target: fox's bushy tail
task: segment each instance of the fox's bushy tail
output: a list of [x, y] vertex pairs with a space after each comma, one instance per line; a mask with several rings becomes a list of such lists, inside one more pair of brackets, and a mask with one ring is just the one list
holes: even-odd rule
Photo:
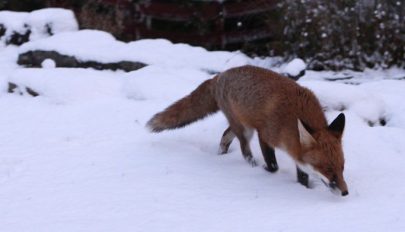
[[205, 117], [220, 110], [219, 109], [214, 95], [216, 78], [214, 78], [204, 82], [198, 86], [195, 90], [185, 97], [179, 100], [167, 108], [163, 111], [155, 115], [148, 121], [147, 126], [153, 132], [160, 132], [164, 130], [178, 128], [183, 127], [189, 124]]

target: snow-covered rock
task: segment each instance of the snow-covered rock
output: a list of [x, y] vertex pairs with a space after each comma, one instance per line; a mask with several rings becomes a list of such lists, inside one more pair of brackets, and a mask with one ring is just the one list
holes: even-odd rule
[[78, 31], [78, 24], [74, 14], [71, 10], [62, 9], [58, 8], [47, 8], [34, 11], [29, 13], [25, 21], [31, 30], [30, 41], [41, 39], [49, 36], [50, 35], [58, 34], [63, 32], [72, 31]]
[[17, 63], [26, 67], [38, 67], [47, 68], [46, 64], [51, 64], [51, 67], [81, 68], [93, 68], [99, 70], [114, 70], [133, 71], [141, 68], [147, 65], [142, 63], [134, 61], [121, 61], [117, 62], [103, 63], [98, 61], [88, 60], [82, 60], [73, 56], [63, 55], [57, 52], [53, 51], [47, 51], [37, 50], [35, 51], [30, 51], [19, 55], [18, 58]]
[[324, 107], [325, 111], [350, 111], [355, 114], [367, 124], [371, 126], [385, 124], [387, 115], [385, 102], [379, 95], [364, 89], [362, 85], [358, 86], [344, 84], [324, 81], [299, 81], [300, 84], [309, 88], [313, 91], [320, 100], [322, 106]]
[[305, 62], [302, 59], [296, 58], [292, 60], [283, 67], [282, 68], [282, 73], [291, 78], [295, 80], [297, 80], [304, 75], [305, 75], [306, 66]]
[[229, 68], [251, 63], [252, 59], [239, 52], [213, 51], [209, 51], [200, 47], [195, 47], [185, 44], [174, 44], [167, 40], [163, 39], [145, 39], [127, 43], [116, 40], [111, 34], [105, 32], [93, 30], [80, 30], [82, 31], [62, 33], [48, 38], [27, 43], [20, 47], [19, 54], [22, 55], [29, 52], [42, 51], [50, 51], [59, 53], [61, 55], [72, 57], [80, 61], [91, 61], [101, 63], [114, 63], [123, 61], [138, 62], [146, 64], [183, 68], [185, 67], [198, 69], [213, 73], [223, 71]]

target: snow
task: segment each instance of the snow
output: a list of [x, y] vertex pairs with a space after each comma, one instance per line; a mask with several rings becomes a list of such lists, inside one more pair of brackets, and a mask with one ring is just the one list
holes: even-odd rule
[[75, 17], [74, 13], [70, 10], [63, 9], [57, 8], [48, 8], [46, 9], [42, 9], [30, 12], [31, 13], [24, 12], [0, 11], [0, 24], [4, 25], [6, 29], [5, 35], [1, 38], [0, 42], [5, 43], [8, 38], [15, 32], [21, 34], [25, 34], [29, 29], [31, 32], [29, 36], [29, 40], [32, 41], [51, 36], [49, 35], [49, 31], [52, 34], [57, 34], [62, 32], [73, 31], [78, 31], [78, 24]]
[[[220, 71], [228, 67], [251, 63], [263, 66], [271, 64], [274, 60], [249, 59], [241, 53], [211, 52], [184, 44], [173, 44], [166, 40], [144, 40], [123, 44], [104, 32], [84, 31], [79, 33], [65, 33], [28, 43], [20, 48], [8, 47], [0, 51], [0, 106], [3, 110], [0, 122], [0, 231], [7, 231], [67, 231], [248, 231], [405, 231], [404, 177], [405, 147], [405, 107], [403, 103], [405, 82], [399, 78], [405, 75], [404, 70], [376, 71], [368, 70], [364, 73], [341, 72], [337, 73], [308, 71], [299, 83], [313, 90], [319, 98], [330, 122], [342, 109], [348, 120], [343, 138], [346, 163], [344, 173], [350, 194], [344, 198], [333, 195], [318, 180], [313, 180], [314, 188], [307, 189], [296, 183], [294, 163], [283, 151], [275, 151], [281, 169], [275, 174], [270, 174], [260, 167], [264, 164], [256, 134], [252, 141], [252, 151], [260, 166], [253, 168], [243, 160], [237, 141], [232, 142], [229, 155], [216, 156], [222, 131], [228, 126], [224, 117], [219, 113], [183, 129], [154, 134], [148, 132], [144, 126], [151, 116], [187, 94], [212, 75], [207, 70]], [[31, 69], [19, 67], [15, 64], [18, 53], [35, 47], [53, 49], [74, 54], [86, 59], [114, 60], [120, 58], [132, 58], [152, 65], [129, 73], [80, 69], [53, 68]], [[6, 93], [8, 82], [31, 88], [41, 95], [35, 98], [25, 95]], [[354, 85], [345, 84], [341, 81], [324, 81], [328, 77], [344, 77], [349, 75]], [[371, 128], [368, 121], [377, 122], [382, 116], [387, 122], [386, 127], [375, 123]]]
[[288, 74], [291, 76], [297, 76], [303, 71], [306, 69], [306, 65], [304, 61], [302, 59], [296, 58], [295, 58], [285, 65], [283, 72]]
[[27, 18], [28, 14], [29, 13], [22, 12], [2, 11], [0, 11], [0, 24], [2, 24], [7, 29], [5, 33], [1, 38], [0, 36], [0, 45], [5, 43], [6, 39], [10, 37], [14, 32], [17, 32], [24, 35], [27, 30], [27, 26], [25, 24], [25, 19]]
[[46, 59], [41, 63], [41, 67], [44, 68], [55, 68], [56, 66], [56, 64], [54, 60], [50, 59]]
[[102, 63], [110, 63], [122, 61], [136, 61], [148, 64], [157, 64], [172, 67], [181, 67], [185, 66], [212, 72], [216, 72], [223, 71], [229, 68], [250, 63], [251, 59], [239, 52], [233, 52], [215, 51], [211, 52], [199, 47], [195, 47], [185, 44], [174, 44], [165, 39], [143, 40], [127, 43], [116, 40], [111, 34], [105, 32], [93, 30], [82, 30], [75, 32], [69, 32], [63, 33], [44, 39], [24, 44], [20, 49], [19, 54], [34, 50], [51, 51], [56, 51], [65, 55], [74, 56], [80, 60], [85, 61], [96, 61]]
[[75, 17], [74, 13], [70, 10], [63, 9], [57, 8], [45, 8], [47, 9], [42, 9], [31, 12], [27, 17], [26, 22], [30, 27], [32, 32], [30, 36], [30, 41], [37, 40], [43, 38], [48, 37], [46, 29], [48, 25], [51, 30], [52, 34], [56, 34], [69, 31], [78, 31], [78, 24]]
[[334, 83], [322, 81], [299, 81], [303, 85], [313, 90], [320, 99], [321, 103], [327, 111], [333, 110], [337, 111], [348, 110], [354, 113], [365, 121], [365, 122], [376, 123], [381, 119], [385, 118], [386, 114], [385, 109], [386, 108], [384, 100], [378, 95], [364, 88], [365, 85], [355, 86], [338, 83]]
[[13, 28], [13, 29], [18, 31], [18, 29], [24, 28], [24, 21], [25, 19], [28, 15], [28, 13], [24, 12], [20, 12], [4, 11], [0, 11], [0, 24], [2, 24], [7, 28]]

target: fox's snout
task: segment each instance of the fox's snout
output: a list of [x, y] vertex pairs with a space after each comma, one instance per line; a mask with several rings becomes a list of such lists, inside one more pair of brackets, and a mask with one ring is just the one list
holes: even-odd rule
[[349, 195], [348, 190], [344, 190], [346, 191], [342, 191], [341, 195], [344, 196], [348, 195], [348, 193]]
[[343, 196], [347, 196], [349, 194], [346, 183], [345, 184], [344, 180], [340, 181], [343, 182], [339, 184], [338, 181], [334, 180], [329, 182], [330, 183], [325, 182], [324, 179], [321, 179], [322, 181], [325, 185], [327, 187], [334, 193]]
[[347, 196], [349, 194], [347, 186], [344, 180], [342, 178], [340, 185], [335, 185], [336, 187], [340, 189], [341, 195], [342, 196]]

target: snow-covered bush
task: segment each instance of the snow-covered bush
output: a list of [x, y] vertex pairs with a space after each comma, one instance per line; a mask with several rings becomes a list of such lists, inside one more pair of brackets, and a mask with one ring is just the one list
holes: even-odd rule
[[20, 45], [26, 42], [48, 37], [55, 34], [68, 31], [73, 31], [78, 30], [78, 24], [72, 11], [63, 9], [52, 8], [33, 11], [30, 13], [22, 12], [0, 11], [0, 44], [4, 44], [6, 45], [11, 44]]
[[22, 12], [0, 11], [0, 44], [14, 44], [19, 45], [28, 41], [29, 39], [30, 31], [27, 24], [26, 25], [25, 20], [29, 14]]
[[298, 56], [306, 59], [310, 69], [320, 70], [327, 69], [337, 70], [347, 68], [358, 70], [362, 70], [367, 67], [388, 67], [396, 65], [405, 67], [405, 34], [404, 2], [399, 0], [356, 0], [334, 1], [310, 0], [286, 0], [279, 4], [284, 14], [283, 18], [284, 54], [287, 59]]

